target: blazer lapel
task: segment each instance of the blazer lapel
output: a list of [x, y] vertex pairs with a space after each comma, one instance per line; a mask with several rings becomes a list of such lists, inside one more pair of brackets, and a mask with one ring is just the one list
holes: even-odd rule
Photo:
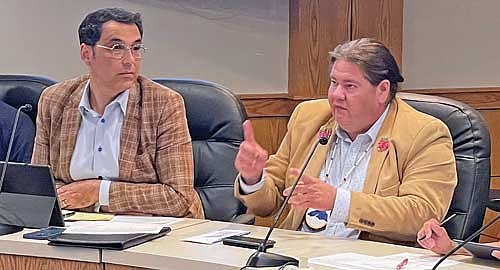
[[[326, 145], [319, 144], [312, 157], [304, 174], [314, 177], [318, 177], [327, 157], [328, 151], [330, 149], [331, 145], [336, 139], [335, 130], [336, 126], [335, 122], [332, 117], [327, 123], [320, 128], [320, 131], [328, 131], [331, 135]], [[319, 138], [318, 135], [310, 146], [308, 151], [310, 151]], [[306, 153], [309, 154], [309, 152]]]
[[140, 133], [139, 129], [140, 125], [140, 102], [141, 92], [143, 90], [138, 82], [129, 90], [129, 98], [124, 123], [122, 127], [120, 142], [119, 179], [131, 179], [132, 170], [135, 166], [135, 160], [139, 143], [139, 137]]
[[[398, 108], [396, 97], [392, 103], [387, 116], [378, 134], [372, 150], [365, 181], [363, 189], [363, 192], [369, 194], [374, 194], [377, 187], [379, 176], [383, 165], [390, 152], [395, 149], [391, 149], [395, 146], [391, 143], [391, 136], [396, 115]], [[389, 141], [389, 148], [381, 151], [377, 148], [378, 144], [383, 138]]]
[[61, 128], [61, 143], [60, 145], [61, 149], [60, 153], [61, 157], [59, 163], [59, 170], [62, 174], [64, 179], [71, 179], [70, 172], [70, 164], [71, 160], [74, 150], [78, 133], [79, 131], [81, 120], [81, 115], [78, 107], [83, 94], [83, 90], [86, 84], [86, 81], [84, 81], [79, 85], [77, 90], [73, 92], [69, 98], [69, 106], [66, 106], [64, 110], [62, 115]]

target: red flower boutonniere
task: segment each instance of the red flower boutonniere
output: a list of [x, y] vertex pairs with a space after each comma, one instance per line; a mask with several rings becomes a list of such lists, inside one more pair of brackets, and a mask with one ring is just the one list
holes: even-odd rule
[[377, 151], [381, 152], [386, 151], [389, 147], [390, 144], [389, 139], [384, 137], [384, 138], [381, 139], [377, 144]]
[[332, 133], [332, 130], [320, 130], [318, 133], [318, 139], [325, 138], [328, 140], [330, 137]]

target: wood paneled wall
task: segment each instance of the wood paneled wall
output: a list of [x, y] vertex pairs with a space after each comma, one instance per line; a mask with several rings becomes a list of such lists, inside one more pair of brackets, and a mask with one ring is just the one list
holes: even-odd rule
[[289, 29], [289, 55], [288, 92], [291, 97], [318, 97], [325, 96], [329, 81], [328, 54], [339, 43], [350, 39], [351, 15], [351, 0], [291, 0], [289, 16], [290, 20]]
[[400, 68], [402, 65], [402, 46], [403, 24], [403, 1], [383, 0], [370, 1], [362, 0], [352, 0], [352, 31], [351, 38], [352, 40], [364, 37], [373, 37], [384, 43], [390, 49]]

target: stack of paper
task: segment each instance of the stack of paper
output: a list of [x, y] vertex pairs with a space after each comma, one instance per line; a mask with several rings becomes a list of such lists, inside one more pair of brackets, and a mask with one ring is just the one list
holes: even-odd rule
[[66, 224], [70, 227], [63, 232], [66, 234], [128, 234], [147, 233], [156, 234], [160, 232], [162, 228], [183, 220], [182, 218], [142, 216], [113, 216], [112, 214], [88, 213], [79, 212], [71, 217], [78, 221]]
[[183, 239], [183, 241], [193, 242], [197, 243], [208, 244], [213, 244], [221, 241], [225, 238], [233, 236], [239, 236], [251, 233], [249, 231], [237, 230], [218, 230], [220, 231], [215, 231]]
[[155, 234], [159, 233], [164, 226], [162, 224], [140, 223], [108, 222], [110, 221], [96, 221], [92, 222], [88, 221], [77, 221], [64, 231], [64, 234], [131, 234], [146, 233]]
[[[387, 256], [377, 257], [354, 253], [342, 253], [338, 254], [313, 258], [309, 258], [309, 263], [323, 265], [345, 270], [367, 270], [390, 269], [394, 269], [406, 259], [407, 261], [402, 268], [405, 270], [420, 270], [431, 269], [440, 258], [439, 256], [413, 253], [401, 253]], [[461, 262], [457, 261], [448, 259], [444, 261], [441, 265], [443, 267], [455, 265]]]

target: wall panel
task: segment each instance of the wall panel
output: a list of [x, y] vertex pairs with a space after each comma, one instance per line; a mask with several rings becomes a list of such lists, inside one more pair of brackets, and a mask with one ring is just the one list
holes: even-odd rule
[[290, 0], [289, 27], [289, 58], [288, 81], [288, 92], [291, 97], [317, 97], [326, 96], [329, 81], [328, 54], [339, 42], [349, 40], [350, 36], [350, 0]]

